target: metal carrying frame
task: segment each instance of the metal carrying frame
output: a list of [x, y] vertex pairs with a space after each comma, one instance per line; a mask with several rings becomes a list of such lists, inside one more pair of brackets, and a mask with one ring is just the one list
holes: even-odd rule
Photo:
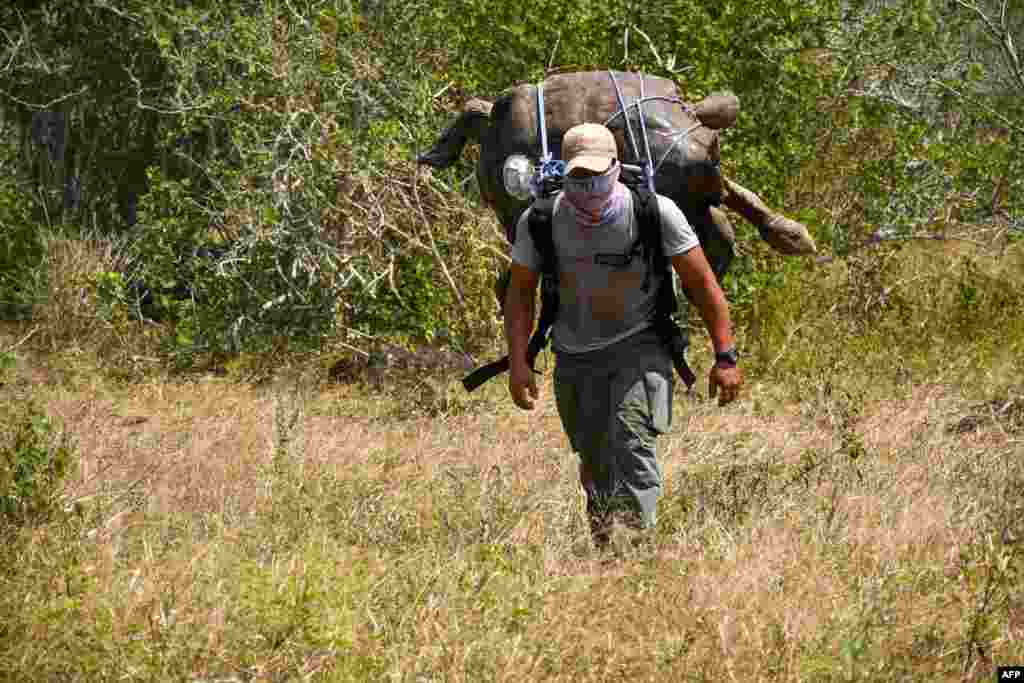
[[[673, 134], [673, 143], [655, 164], [652, 157], [643, 106], [646, 101], [663, 101], [688, 106], [679, 98], [659, 95], [648, 97], [644, 93], [645, 75], [640, 73], [640, 95], [631, 103], [626, 105], [618, 80], [609, 68], [608, 73], [614, 87], [620, 109], [605, 121], [604, 125], [609, 126], [617, 117], [622, 116], [628, 140], [635, 158], [641, 159], [640, 149], [627, 111], [634, 106], [637, 110], [640, 128], [640, 137], [643, 147], [642, 167], [622, 163], [624, 170], [642, 175], [644, 183], [651, 192], [655, 192], [655, 176], [662, 165], [674, 149], [694, 130], [702, 125], [699, 121], [688, 128]], [[553, 158], [549, 146], [545, 117], [543, 80], [536, 84], [536, 103], [539, 139], [541, 143], [541, 157], [539, 165], [530, 182], [531, 194], [536, 198], [549, 195], [560, 185], [564, 176], [566, 164], [563, 160]]]

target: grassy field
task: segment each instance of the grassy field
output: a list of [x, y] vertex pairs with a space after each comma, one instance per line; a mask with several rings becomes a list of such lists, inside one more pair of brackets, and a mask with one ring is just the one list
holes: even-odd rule
[[[4, 453], [73, 451], [75, 463], [55, 511], [42, 521], [9, 526], [0, 563], [0, 681], [517, 681], [992, 680], [994, 665], [1024, 663], [1024, 253], [1019, 242], [998, 257], [929, 245], [863, 256], [795, 276], [784, 291], [768, 292], [741, 325], [749, 381], [741, 400], [728, 408], [677, 392], [673, 430], [658, 443], [666, 478], [656, 536], [644, 547], [621, 543], [601, 554], [591, 548], [576, 467], [560, 427], [548, 378], [535, 412], [517, 412], [497, 381], [472, 405], [441, 377], [425, 392], [332, 384], [312, 365], [255, 385], [234, 378], [111, 374], [95, 351], [59, 340], [54, 329], [43, 329], [20, 346], [32, 324], [0, 331]], [[696, 363], [706, 370], [707, 354], [697, 341]]]

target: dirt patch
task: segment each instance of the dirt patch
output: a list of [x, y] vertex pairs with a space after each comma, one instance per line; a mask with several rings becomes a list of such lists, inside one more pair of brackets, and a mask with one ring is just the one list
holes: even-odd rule
[[272, 408], [267, 400], [259, 400], [239, 388], [196, 385], [151, 387], [120, 403], [94, 395], [58, 398], [50, 402], [47, 409], [59, 417], [74, 438], [80, 458], [80, 474], [68, 487], [76, 498], [91, 496], [105, 490], [121, 495], [133, 489], [137, 504], [149, 509], [206, 512], [220, 511], [226, 505], [253, 499], [259, 465], [267, 460], [272, 446]]
[[1024, 419], [1024, 399], [993, 400], [980, 404], [966, 404], [961, 396], [948, 387], [937, 385], [923, 385], [913, 389], [909, 398], [880, 401], [870, 405], [866, 416], [858, 422], [857, 429], [864, 437], [865, 446], [883, 453], [900, 451], [909, 447], [922, 438], [931, 430], [941, 428], [944, 434], [954, 439], [964, 448], [995, 448], [1008, 446], [1020, 430], [1019, 426]]
[[863, 435], [865, 447], [884, 452], [893, 451], [906, 448], [914, 443], [942, 410], [940, 403], [950, 398], [950, 390], [946, 387], [935, 385], [923, 385], [913, 389], [909, 398], [880, 401], [868, 406], [867, 415], [857, 424], [857, 430]]
[[393, 423], [367, 418], [308, 415], [286, 395], [276, 395], [223, 381], [193, 384], [145, 386], [123, 399], [106, 398], [94, 392], [59, 396], [49, 401], [48, 410], [61, 420], [74, 437], [80, 456], [80, 475], [70, 486], [76, 498], [140, 482], [145, 489], [149, 508], [202, 512], [218, 511], [228, 504], [250, 507], [258, 496], [260, 469], [270, 461], [282, 429], [288, 429], [292, 452], [312, 467], [359, 468], [364, 475], [389, 480], [399, 489], [407, 481], [434, 478], [446, 471], [500, 472], [513, 487], [558, 477], [565, 458], [571, 458], [553, 406], [540, 405], [532, 414], [468, 415], [444, 419], [419, 419]]
[[798, 459], [801, 454], [809, 449], [829, 448], [832, 443], [832, 436], [829, 430], [818, 424], [809, 424], [792, 415], [763, 417], [717, 413], [708, 415], [694, 415], [690, 417], [685, 428], [687, 433], [737, 436], [747, 434], [756, 439], [758, 444], [772, 452], [783, 462], [790, 462]]

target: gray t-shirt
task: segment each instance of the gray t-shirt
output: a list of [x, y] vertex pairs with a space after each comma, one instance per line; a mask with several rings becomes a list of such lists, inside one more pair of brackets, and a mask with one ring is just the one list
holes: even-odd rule
[[[653, 274], [649, 290], [645, 293], [641, 287], [647, 271], [647, 262], [637, 251], [625, 266], [617, 264], [616, 259], [632, 252], [639, 238], [633, 207], [633, 194], [629, 192], [622, 217], [599, 228], [577, 227], [574, 210], [560, 193], [553, 199], [552, 230], [559, 271], [559, 311], [553, 330], [553, 346], [557, 352], [574, 354], [602, 349], [652, 326], [657, 292], [665, 273]], [[699, 245], [698, 238], [682, 212], [675, 203], [666, 197], [658, 195], [664, 253], [669, 257], [684, 253]], [[540, 272], [540, 258], [529, 233], [527, 210], [520, 218], [512, 251], [513, 261], [536, 272]]]

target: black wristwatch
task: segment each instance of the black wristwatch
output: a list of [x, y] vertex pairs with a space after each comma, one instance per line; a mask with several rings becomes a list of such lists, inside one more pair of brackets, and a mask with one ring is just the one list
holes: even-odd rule
[[734, 347], [715, 354], [715, 365], [719, 367], [726, 367], [730, 368], [734, 367], [738, 364], [739, 356], [737, 351]]

